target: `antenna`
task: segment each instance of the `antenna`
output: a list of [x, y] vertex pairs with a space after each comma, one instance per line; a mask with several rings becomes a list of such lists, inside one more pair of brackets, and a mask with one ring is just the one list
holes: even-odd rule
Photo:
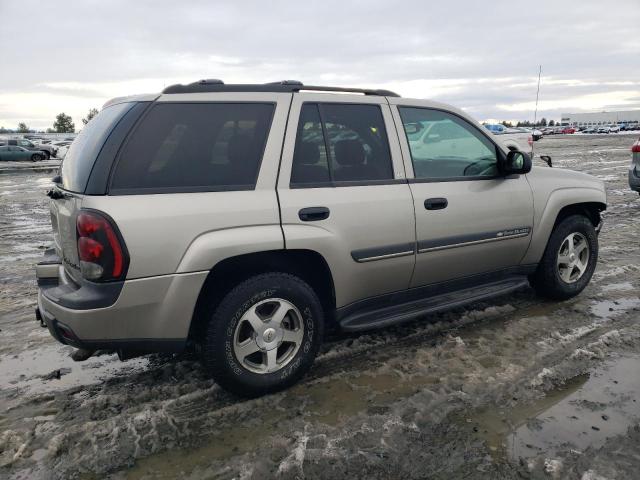
[[[537, 115], [539, 95], [541, 78], [542, 67], [543, 66], [539, 65], [539, 73], [538, 78], [536, 98], [534, 114], [533, 130], [536, 130]], [[532, 141], [531, 148], [531, 157], [533, 160], [534, 152], [534, 146], [535, 142], [534, 141]], [[532, 133], [532, 140], [533, 140], [533, 131]]]

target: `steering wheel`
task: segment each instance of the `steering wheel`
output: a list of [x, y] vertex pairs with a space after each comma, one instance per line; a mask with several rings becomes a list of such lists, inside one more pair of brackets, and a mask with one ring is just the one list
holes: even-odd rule
[[479, 176], [485, 174], [493, 165], [486, 166], [487, 159], [481, 159], [466, 166], [463, 172], [463, 176]]

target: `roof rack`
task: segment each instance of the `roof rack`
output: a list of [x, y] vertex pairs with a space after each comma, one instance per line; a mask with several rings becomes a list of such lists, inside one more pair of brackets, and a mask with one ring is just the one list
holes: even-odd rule
[[396, 97], [400, 97], [397, 93], [388, 90], [380, 89], [371, 89], [317, 86], [305, 85], [301, 82], [296, 80], [286, 80], [262, 84], [224, 84], [223, 80], [215, 79], [204, 79], [188, 84], [176, 84], [165, 88], [161, 93], [166, 94], [190, 93], [209, 92], [270, 92], [289, 93], [303, 91], [336, 92], [341, 93], [357, 93], [368, 95]]

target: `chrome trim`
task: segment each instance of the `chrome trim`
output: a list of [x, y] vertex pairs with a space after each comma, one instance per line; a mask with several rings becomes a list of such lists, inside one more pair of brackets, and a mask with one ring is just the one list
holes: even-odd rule
[[400, 257], [404, 256], [413, 255], [415, 250], [409, 250], [411, 251], [400, 252], [383, 255], [369, 257], [361, 258], [356, 260], [357, 263], [363, 263], [380, 260]]
[[59, 267], [62, 265], [59, 263], [42, 263], [36, 265], [36, 278], [40, 279], [49, 278], [59, 278]]
[[468, 246], [487, 243], [497, 241], [507, 240], [529, 236], [530, 231], [511, 235], [506, 235], [479, 240], [458, 243], [439, 246], [420, 249], [419, 248], [418, 253], [425, 253], [429, 252], [462, 247], [464, 246]]

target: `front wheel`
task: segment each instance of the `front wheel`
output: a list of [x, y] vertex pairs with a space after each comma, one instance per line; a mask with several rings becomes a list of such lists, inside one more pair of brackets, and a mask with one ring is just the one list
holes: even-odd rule
[[209, 320], [202, 352], [204, 365], [219, 385], [235, 394], [245, 397], [254, 397], [287, 388], [299, 380], [311, 367], [322, 340], [324, 326], [323, 309], [315, 292], [300, 278], [284, 273], [267, 273], [250, 278], [237, 286], [224, 297]]
[[550, 237], [543, 257], [536, 271], [531, 278], [531, 283], [537, 293], [545, 297], [558, 300], [568, 299], [580, 293], [590, 281], [596, 266], [598, 255], [598, 238], [594, 227], [590, 220], [582, 215], [573, 215], [562, 220], [554, 229]]
[[43, 156], [39, 154], [35, 154], [31, 156], [31, 160], [34, 162], [41, 161], [43, 158]]

